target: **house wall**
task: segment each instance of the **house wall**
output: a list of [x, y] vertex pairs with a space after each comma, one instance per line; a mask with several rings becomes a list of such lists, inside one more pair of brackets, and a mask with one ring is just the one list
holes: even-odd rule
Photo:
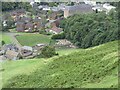
[[69, 10], [64, 10], [64, 16], [66, 19], [69, 15]]
[[74, 6], [68, 9], [65, 9], [64, 12], [64, 17], [67, 18], [67, 17], [72, 15], [77, 14], [84, 13], [82, 14], [94, 12], [93, 11], [91, 6]]

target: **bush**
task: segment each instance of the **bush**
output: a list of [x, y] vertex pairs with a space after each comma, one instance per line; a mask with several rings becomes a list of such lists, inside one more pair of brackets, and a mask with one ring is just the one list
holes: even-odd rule
[[63, 33], [59, 34], [57, 34], [52, 36], [51, 39], [65, 39], [65, 34]]
[[39, 34], [46, 34], [46, 31], [45, 30], [41, 30], [40, 29]]
[[56, 52], [54, 47], [50, 46], [45, 46], [42, 50], [40, 56], [41, 57], [45, 58], [49, 58], [55, 55], [58, 55]]
[[1, 41], [1, 42], [2, 47], [5, 43], [5, 41]]

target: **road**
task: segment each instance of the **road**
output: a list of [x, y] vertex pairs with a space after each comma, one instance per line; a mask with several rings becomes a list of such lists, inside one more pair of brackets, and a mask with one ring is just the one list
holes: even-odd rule
[[20, 49], [22, 46], [17, 40], [15, 37], [16, 34], [17, 36], [17, 33], [6, 33], [6, 35], [10, 36], [12, 40], [12, 44], [13, 43]]

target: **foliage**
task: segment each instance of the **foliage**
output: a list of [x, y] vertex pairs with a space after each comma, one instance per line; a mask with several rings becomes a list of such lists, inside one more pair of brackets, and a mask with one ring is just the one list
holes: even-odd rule
[[49, 58], [57, 54], [56, 53], [56, 52], [54, 47], [50, 46], [46, 46], [41, 50], [41, 54], [40, 55], [45, 58]]
[[118, 33], [117, 35], [118, 29], [118, 16], [117, 12], [113, 11], [115, 10], [110, 10], [112, 11], [108, 14], [105, 14], [104, 12], [88, 14], [84, 14], [76, 15], [69, 17], [66, 19], [62, 21], [61, 20], [61, 24], [60, 26], [65, 29], [64, 30], [65, 38], [69, 40], [75, 44], [79, 47], [82, 48], [86, 48], [102, 44], [106, 42], [117, 40], [118, 40]]
[[32, 8], [29, 3], [30, 2], [2, 2], [2, 11], [8, 11], [18, 9], [22, 9], [22, 8], [28, 11]]
[[8, 25], [4, 26], [2, 21], [2, 31], [6, 32], [10, 30], [8, 29], [12, 29], [15, 28], [15, 23], [12, 18], [9, 17], [6, 22], [6, 23]]
[[63, 33], [59, 33], [61, 34], [56, 34], [51, 37], [51, 39], [64, 39], [65, 38], [65, 34]]
[[64, 29], [65, 27], [66, 21], [68, 20], [64, 19], [60, 21], [60, 27]]
[[5, 41], [2, 40], [1, 43], [2, 47], [5, 43]]
[[[12, 62], [7, 63], [5, 69], [3, 76], [5, 76], [4, 75], [8, 77], [12, 75], [14, 75], [9, 81], [10, 82], [6, 81], [3, 86], [5, 88], [28, 88], [26, 87], [33, 88], [110, 88], [112, 87], [117, 88], [118, 84], [118, 41], [114, 41], [114, 42], [107, 43], [102, 45], [91, 48], [80, 50], [77, 51], [71, 54], [62, 56], [61, 57], [43, 60], [37, 60], [39, 61], [33, 60], [32, 61], [32, 62], [28, 60], [19, 61], [13, 62], [17, 64], [9, 64]], [[26, 74], [26, 72], [30, 72], [31, 71], [31, 73], [30, 74]], [[15, 76], [15, 72], [16, 73], [20, 73], [16, 75], [18, 76]], [[7, 78], [5, 77], [3, 77], [3, 80]], [[11, 73], [14, 72], [14, 74], [8, 74]], [[33, 68], [35, 69], [33, 72]], [[24, 71], [25, 74], [23, 74]]]
[[51, 33], [50, 32], [46, 32], [45, 29], [46, 28], [39, 30], [39, 34], [47, 35], [51, 35]]
[[56, 6], [60, 3], [56, 2], [49, 2], [49, 6], [52, 7]]
[[71, 6], [75, 5], [75, 3], [73, 2], [68, 2], [68, 4], [66, 5]]
[[39, 30], [39, 34], [44, 34], [45, 36], [46, 32], [46, 31], [42, 29], [43, 30]]

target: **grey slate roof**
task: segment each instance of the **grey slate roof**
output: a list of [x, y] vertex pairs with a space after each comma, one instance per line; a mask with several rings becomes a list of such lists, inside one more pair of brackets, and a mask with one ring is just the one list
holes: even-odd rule
[[3, 44], [2, 50], [6, 50], [4, 51], [9, 50], [13, 50], [17, 51], [18, 49], [15, 45], [11, 44], [5, 44], [4, 46]]
[[71, 6], [66, 6], [65, 9], [68, 10], [72, 11], [76, 10], [87, 11], [91, 10], [92, 12], [92, 6], [87, 4], [81, 4], [77, 5]]
[[24, 46], [20, 49], [25, 50], [32, 51], [33, 50], [32, 47], [28, 46]]

